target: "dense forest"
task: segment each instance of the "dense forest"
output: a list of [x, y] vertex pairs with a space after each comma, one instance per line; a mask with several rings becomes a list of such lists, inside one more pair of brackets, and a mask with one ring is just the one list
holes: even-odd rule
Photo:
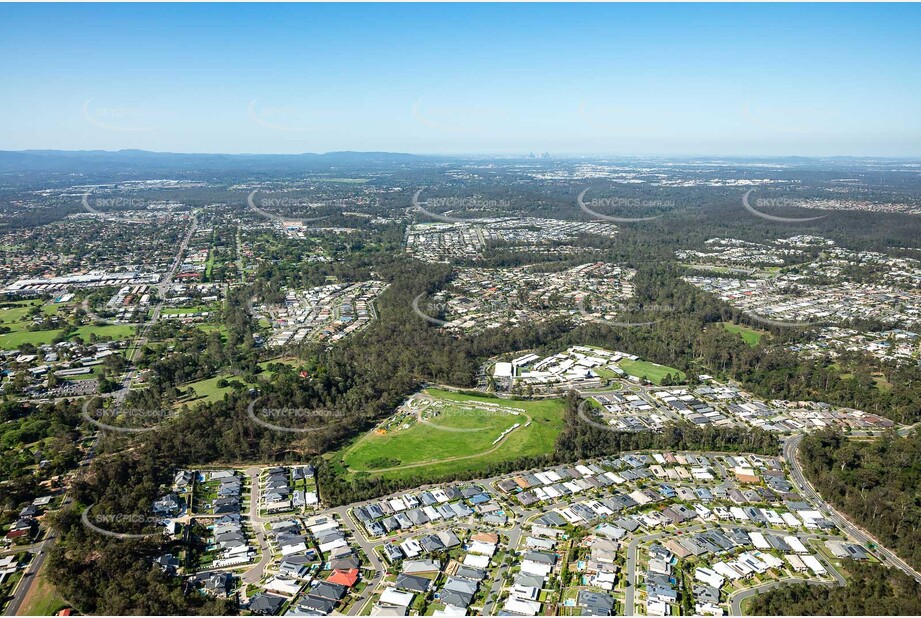
[[[3, 401], [0, 406], [0, 480], [0, 523], [5, 524], [13, 521], [24, 502], [29, 502], [41, 491], [40, 485], [76, 467], [81, 456], [75, 442], [79, 435], [80, 411], [76, 405], [61, 402], [51, 405], [37, 405], [19, 402]], [[36, 461], [46, 461], [45, 465], [35, 470]]]
[[892, 434], [876, 440], [863, 441], [849, 440], [837, 433], [828, 431], [805, 437], [799, 451], [805, 473], [816, 489], [825, 499], [871, 533], [883, 544], [894, 551], [916, 569], [921, 569], [921, 469], [921, 435], [916, 431], [903, 438]]
[[867, 616], [886, 615], [921, 616], [921, 584], [900, 571], [875, 564], [850, 564], [847, 569], [847, 585], [843, 587], [833, 587], [798, 584], [778, 587], [753, 597], [746, 611], [750, 615], [788, 616], [845, 615]]
[[169, 549], [162, 547], [159, 541], [133, 540], [129, 541], [102, 536], [91, 532], [81, 524], [78, 513], [67, 509], [56, 518], [56, 525], [64, 541], [50, 548], [47, 573], [59, 593], [83, 613], [114, 616], [123, 615], [236, 615], [238, 606], [234, 599], [219, 599], [197, 594], [186, 594], [181, 579], [169, 575], [159, 568], [152, 568], [151, 561]]

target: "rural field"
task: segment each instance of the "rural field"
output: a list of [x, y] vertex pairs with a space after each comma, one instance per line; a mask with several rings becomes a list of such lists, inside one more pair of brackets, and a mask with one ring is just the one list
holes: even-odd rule
[[[430, 389], [424, 395], [435, 401], [440, 412], [425, 422], [414, 420], [412, 415], [406, 416], [401, 423], [389, 423], [385, 431], [372, 431], [364, 435], [336, 456], [350, 474], [369, 474], [390, 478], [425, 475], [435, 477], [525, 455], [536, 455], [551, 452], [557, 435], [563, 427], [563, 400], [526, 401], [504, 400]], [[497, 404], [502, 408], [517, 408], [525, 411], [517, 415], [493, 411], [481, 412], [484, 403]], [[493, 441], [516, 423], [521, 425], [494, 446]], [[407, 430], [402, 428], [403, 423], [411, 424]]]

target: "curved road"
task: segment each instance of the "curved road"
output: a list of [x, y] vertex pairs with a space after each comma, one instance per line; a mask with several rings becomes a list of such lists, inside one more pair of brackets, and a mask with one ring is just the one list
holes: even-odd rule
[[810, 585], [825, 586], [843, 586], [844, 584], [839, 581], [833, 582], [828, 582], [812, 580], [799, 577], [789, 577], [770, 582], [740, 591], [730, 597], [730, 615], [735, 616], [744, 616], [741, 605], [744, 600], [785, 584], [805, 583]]
[[822, 498], [805, 477], [796, 456], [804, 435], [795, 435], [783, 443], [783, 455], [790, 467], [791, 477], [801, 493], [813, 502], [828, 511], [833, 522], [842, 530], [866, 547], [871, 542], [875, 547], [875, 552], [883, 562], [904, 572], [921, 583], [921, 575], [891, 551], [884, 547], [868, 532], [854, 524]]

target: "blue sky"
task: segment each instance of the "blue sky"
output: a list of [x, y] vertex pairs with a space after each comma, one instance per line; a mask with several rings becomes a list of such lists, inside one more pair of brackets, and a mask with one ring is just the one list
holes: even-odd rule
[[280, 153], [375, 150], [427, 153], [529, 153], [640, 155], [790, 155], [921, 156], [921, 5], [648, 5], [377, 5], [185, 5], [0, 5], [0, 21], [0, 149], [140, 149], [181, 152]]

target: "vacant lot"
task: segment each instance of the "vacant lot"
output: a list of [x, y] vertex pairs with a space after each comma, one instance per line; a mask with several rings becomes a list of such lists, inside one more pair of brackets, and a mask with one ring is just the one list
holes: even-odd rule
[[[337, 456], [350, 473], [361, 473], [393, 478], [412, 476], [435, 477], [525, 455], [536, 455], [551, 452], [557, 435], [562, 429], [563, 400], [525, 401], [510, 401], [430, 389], [426, 394], [446, 404], [441, 412], [424, 423], [407, 417], [408, 429], [399, 428], [382, 433], [374, 431], [364, 435]], [[481, 412], [480, 408], [470, 407], [476, 403], [498, 404], [503, 408], [519, 408], [526, 412], [516, 415], [497, 412]], [[517, 423], [521, 425], [496, 445], [492, 444], [503, 432]]]
[[624, 359], [619, 362], [618, 366], [628, 374], [640, 378], [644, 377], [656, 384], [661, 384], [662, 380], [666, 375], [671, 374], [674, 381], [683, 381], [686, 377], [684, 373], [674, 368], [646, 361], [640, 360], [635, 361]]
[[745, 343], [752, 347], [756, 347], [765, 333], [765, 332], [743, 325], [724, 322], [722, 324], [727, 331], [738, 334], [741, 336]]

